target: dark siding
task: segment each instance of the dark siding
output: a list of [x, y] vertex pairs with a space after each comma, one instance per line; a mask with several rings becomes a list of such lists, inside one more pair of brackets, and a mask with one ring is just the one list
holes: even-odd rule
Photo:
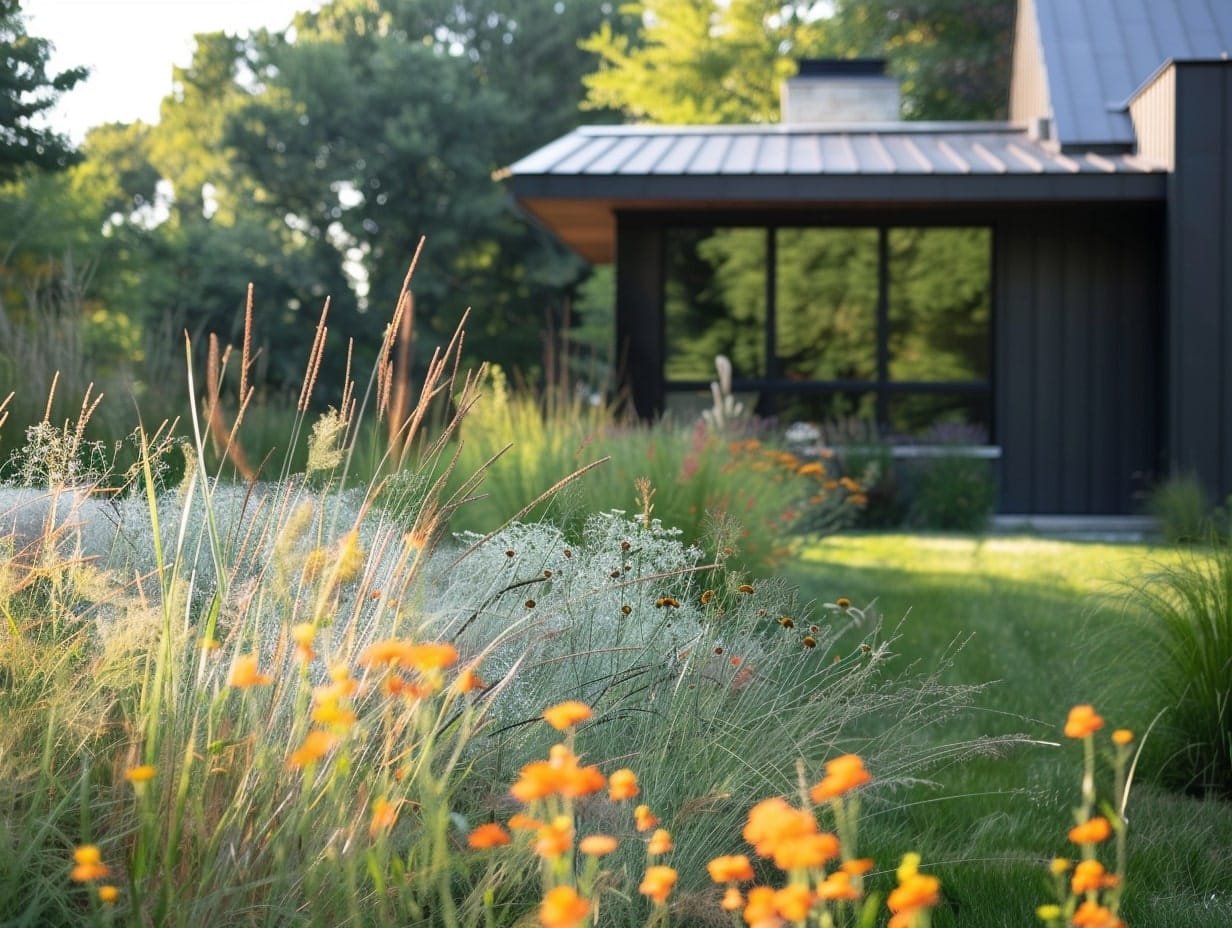
[[643, 418], [656, 417], [664, 409], [663, 375], [664, 360], [664, 318], [663, 227], [656, 219], [618, 213], [617, 218], [616, 289], [616, 338], [621, 381], [628, 386], [635, 411]]
[[1222, 501], [1232, 489], [1232, 338], [1232, 196], [1232, 63], [1213, 62], [1176, 64], [1176, 167], [1169, 184], [1169, 461], [1173, 473], [1196, 473], [1214, 500]]
[[1074, 209], [1008, 213], [998, 222], [995, 240], [996, 324], [995, 367], [996, 439], [1002, 450], [1001, 511], [1016, 513], [1121, 514], [1135, 511], [1143, 481], [1155, 468], [1159, 435], [1157, 333], [1161, 291], [1158, 229], [1162, 219], [1157, 209]]

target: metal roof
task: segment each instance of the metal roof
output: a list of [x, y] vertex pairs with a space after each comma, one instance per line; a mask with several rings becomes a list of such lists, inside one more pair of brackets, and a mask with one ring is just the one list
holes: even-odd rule
[[692, 126], [593, 126], [579, 128], [511, 165], [504, 173], [511, 192], [523, 208], [590, 261], [611, 260], [616, 209], [717, 210], [759, 210], [900, 205], [932, 205], [1135, 200], [1162, 201], [1165, 195], [1164, 168], [1132, 154], [1060, 153], [1030, 138], [1025, 128], [1010, 123], [901, 123], [849, 126], [822, 125]]
[[1136, 138], [1127, 108], [1129, 99], [1168, 60], [1219, 60], [1232, 54], [1232, 0], [1034, 0], [1041, 49], [1057, 139], [1067, 148], [1132, 149]]

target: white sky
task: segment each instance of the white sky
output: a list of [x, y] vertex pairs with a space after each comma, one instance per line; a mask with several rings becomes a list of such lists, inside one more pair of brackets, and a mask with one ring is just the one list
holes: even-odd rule
[[55, 46], [49, 69], [54, 73], [79, 64], [92, 68], [90, 77], [64, 96], [47, 122], [80, 143], [87, 129], [106, 122], [142, 120], [151, 123], [158, 121], [159, 101], [170, 91], [172, 66], [190, 63], [194, 33], [220, 31], [243, 33], [262, 27], [280, 29], [289, 25], [296, 11], [319, 8], [324, 0], [23, 0], [22, 9], [29, 34], [49, 39]]

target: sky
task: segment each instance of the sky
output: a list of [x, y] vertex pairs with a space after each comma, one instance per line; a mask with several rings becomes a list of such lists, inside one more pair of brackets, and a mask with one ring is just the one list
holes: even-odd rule
[[296, 11], [320, 7], [324, 0], [24, 0], [22, 7], [29, 34], [49, 39], [56, 46], [49, 66], [52, 74], [77, 65], [89, 66], [92, 74], [63, 97], [46, 122], [79, 143], [90, 127], [112, 121], [158, 121], [159, 102], [171, 89], [172, 66], [190, 64], [194, 33], [215, 31], [246, 32], [262, 27], [280, 29], [289, 25]]

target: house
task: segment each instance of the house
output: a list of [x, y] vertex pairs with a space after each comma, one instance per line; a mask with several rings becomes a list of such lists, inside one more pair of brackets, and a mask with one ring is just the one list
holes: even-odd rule
[[808, 62], [785, 87], [781, 124], [737, 126], [595, 126], [579, 128], [510, 166], [507, 185], [520, 207], [590, 262], [615, 264], [616, 336], [624, 374], [638, 412], [649, 417], [694, 401], [711, 378], [707, 355], [718, 349], [732, 354], [736, 389], [792, 419], [856, 413], [898, 433], [920, 432], [932, 421], [963, 421], [980, 428], [1000, 456], [1000, 513], [1126, 515], [1140, 507], [1142, 491], [1168, 474], [1195, 473], [1216, 500], [1232, 492], [1232, 3], [1216, 0], [1020, 0], [1008, 122], [942, 123], [898, 122], [897, 85], [868, 62]]

